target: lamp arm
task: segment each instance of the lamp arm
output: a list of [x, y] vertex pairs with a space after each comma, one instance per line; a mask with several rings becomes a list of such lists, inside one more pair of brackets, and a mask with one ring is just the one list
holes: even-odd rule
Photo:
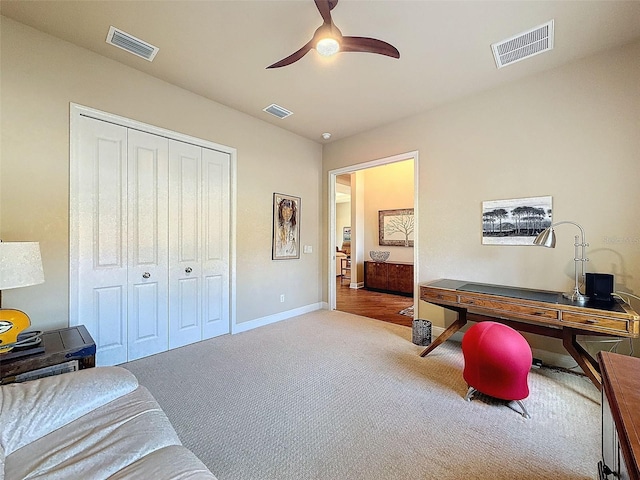
[[[549, 226], [548, 229], [553, 230], [553, 227], [563, 224], [570, 224], [579, 228], [581, 236], [575, 235], [574, 250], [574, 276], [575, 284], [573, 294], [564, 294], [565, 297], [580, 302], [585, 302], [589, 299], [580, 292], [580, 286], [584, 284], [586, 278], [585, 269], [585, 262], [589, 261], [585, 254], [585, 247], [589, 245], [585, 240], [585, 236], [584, 229], [577, 223], [570, 221], [560, 221]], [[581, 274], [582, 282], [579, 281], [578, 270], [578, 261], [581, 265]]]
[[585, 244], [585, 236], [584, 229], [578, 224], [574, 222], [570, 221], [559, 221], [561, 222], [554, 223], [547, 228], [551, 228], [556, 226], [563, 224], [571, 224], [577, 226], [580, 230], [581, 234], [581, 238], [582, 244]]
[[[559, 221], [561, 222], [554, 223], [547, 228], [552, 228], [558, 225], [565, 224], [570, 224], [575, 226], [579, 228], [581, 235], [580, 243], [578, 243], [578, 238], [576, 235], [575, 248], [575, 262], [581, 261], [581, 274], [584, 281], [585, 275], [585, 264], [588, 260], [585, 255], [585, 247], [590, 245], [585, 241], [585, 233], [583, 228], [578, 224], [574, 222], [570, 221]], [[581, 247], [581, 251], [580, 258], [578, 258], [578, 247]]]

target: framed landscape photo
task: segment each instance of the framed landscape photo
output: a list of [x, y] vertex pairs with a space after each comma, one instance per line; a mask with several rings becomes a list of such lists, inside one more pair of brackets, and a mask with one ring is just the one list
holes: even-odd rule
[[414, 247], [414, 208], [409, 209], [379, 210], [379, 245], [384, 246], [395, 246]]
[[538, 234], [552, 224], [552, 196], [547, 196], [501, 200], [482, 201], [482, 244], [489, 245], [533, 245], [533, 241]]
[[298, 197], [277, 193], [273, 193], [273, 223], [272, 256], [272, 260], [300, 259], [300, 215], [301, 199]]
[[349, 226], [347, 227], [343, 227], [343, 241], [350, 242], [351, 238], [351, 227]]

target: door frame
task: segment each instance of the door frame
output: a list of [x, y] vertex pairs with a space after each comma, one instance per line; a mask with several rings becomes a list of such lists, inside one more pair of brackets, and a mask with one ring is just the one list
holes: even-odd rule
[[328, 171], [328, 210], [329, 214], [328, 243], [329, 247], [328, 256], [328, 310], [336, 310], [336, 304], [336, 224], [336, 190], [335, 186], [338, 175], [348, 174], [375, 167], [413, 159], [414, 163], [414, 256], [413, 262], [414, 266], [414, 292], [413, 296], [414, 310], [414, 317], [417, 313], [416, 307], [419, 296], [419, 291], [416, 287], [419, 276], [419, 264], [418, 260], [419, 246], [419, 204], [418, 200], [419, 194], [419, 154], [417, 150], [365, 162]]
[[77, 226], [79, 217], [77, 196], [79, 179], [77, 167], [80, 161], [79, 147], [80, 133], [79, 124], [81, 117], [87, 117], [179, 141], [229, 154], [229, 278], [229, 334], [235, 330], [236, 322], [236, 262], [237, 176], [237, 149], [195, 137], [148, 124], [124, 117], [74, 103], [70, 103], [70, 161], [69, 196], [69, 325], [76, 325], [81, 324], [76, 306], [78, 302], [78, 276], [77, 265], [74, 259], [78, 258], [79, 250]]

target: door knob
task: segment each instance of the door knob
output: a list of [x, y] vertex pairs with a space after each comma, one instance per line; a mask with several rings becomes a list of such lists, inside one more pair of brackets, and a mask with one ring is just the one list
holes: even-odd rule
[[142, 277], [146, 279], [150, 278], [151, 276], [152, 275], [148, 272], [144, 272], [146, 273], [143, 273]]
[[192, 272], [192, 268], [191, 267], [187, 267], [186, 269], [185, 267], [185, 272], [188, 274]]

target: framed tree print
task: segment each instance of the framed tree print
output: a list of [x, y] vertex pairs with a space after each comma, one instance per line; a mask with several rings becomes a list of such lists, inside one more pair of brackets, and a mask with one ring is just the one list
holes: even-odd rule
[[524, 245], [533, 246], [535, 237], [546, 228], [552, 224], [552, 196], [542, 196], [513, 199], [482, 201], [482, 244], [489, 245]]
[[414, 247], [414, 209], [379, 210], [379, 245], [384, 246], [397, 246]]

